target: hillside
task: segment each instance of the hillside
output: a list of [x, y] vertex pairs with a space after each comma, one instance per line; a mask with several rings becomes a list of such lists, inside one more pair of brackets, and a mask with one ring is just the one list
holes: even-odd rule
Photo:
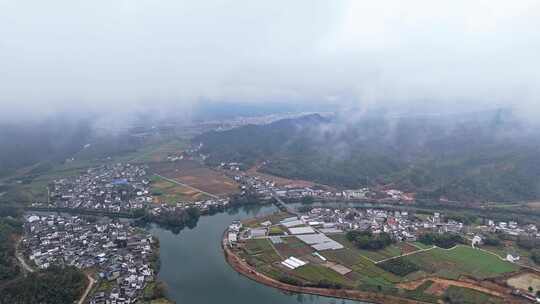
[[223, 132], [209, 132], [195, 138], [194, 142], [203, 144], [202, 152], [209, 155], [208, 164], [217, 164], [223, 161], [241, 162], [245, 167], [264, 162], [261, 170], [276, 175], [310, 180], [344, 188], [381, 185], [392, 185], [404, 190], [416, 192], [420, 198], [437, 198], [444, 197], [455, 200], [497, 201], [531, 200], [540, 198], [540, 181], [536, 178], [540, 172], [540, 143], [537, 130], [518, 123], [511, 113], [504, 111], [488, 112], [441, 116], [389, 117], [378, 115], [369, 115], [353, 120], [342, 117], [325, 118], [315, 115], [280, 121], [264, 126], [247, 126]]

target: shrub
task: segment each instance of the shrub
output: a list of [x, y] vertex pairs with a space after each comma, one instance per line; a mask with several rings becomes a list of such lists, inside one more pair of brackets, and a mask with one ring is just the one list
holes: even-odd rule
[[403, 258], [397, 258], [399, 259], [394, 259], [386, 261], [382, 263], [381, 263], [377, 265], [386, 271], [387, 271], [402, 277], [419, 270], [419, 267], [415, 264], [408, 260]]
[[379, 250], [384, 248], [392, 243], [392, 240], [389, 234], [385, 233], [374, 234], [370, 231], [350, 231], [346, 234], [346, 238], [354, 244], [360, 249], [375, 250]]
[[464, 243], [463, 238], [459, 235], [451, 233], [438, 234], [432, 233], [427, 233], [422, 235], [417, 239], [422, 243], [428, 245], [435, 245], [439, 247], [447, 249], [455, 246], [455, 245]]

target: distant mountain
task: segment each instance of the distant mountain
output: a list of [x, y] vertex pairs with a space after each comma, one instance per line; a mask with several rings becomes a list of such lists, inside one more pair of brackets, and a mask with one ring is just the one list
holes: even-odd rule
[[66, 116], [62, 116], [31, 123], [5, 124], [0, 123], [0, 177], [6, 176], [23, 167], [37, 165], [33, 171], [44, 171], [55, 164], [64, 162], [67, 158], [88, 159], [100, 158], [134, 150], [142, 145], [139, 139], [124, 133], [112, 134], [114, 133], [97, 134], [91, 119], [72, 119]]
[[80, 150], [87, 141], [91, 133], [90, 125], [85, 122], [76, 122], [65, 119], [59, 119], [23, 124], [0, 124], [0, 173], [5, 173], [23, 166], [27, 166], [42, 161], [59, 161], [64, 159]]
[[540, 198], [540, 132], [534, 128], [524, 125], [508, 111], [498, 110], [485, 112], [445, 115], [422, 115], [405, 117], [376, 115], [366, 115], [353, 119], [343, 115], [330, 119], [315, 115], [306, 116], [296, 119], [282, 120], [265, 126], [247, 126], [223, 132], [209, 132], [197, 137], [193, 141], [203, 143], [202, 153], [209, 154], [208, 162], [213, 165], [223, 161], [241, 162], [247, 167], [264, 162], [261, 170], [280, 176], [307, 179], [322, 183], [345, 188], [380, 185], [389, 185], [408, 191], [417, 192], [419, 197], [477, 201], [485, 200], [498, 201], [530, 200]]

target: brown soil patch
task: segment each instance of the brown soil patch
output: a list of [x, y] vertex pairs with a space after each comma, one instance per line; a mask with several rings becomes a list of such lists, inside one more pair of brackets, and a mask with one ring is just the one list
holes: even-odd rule
[[444, 295], [444, 293], [449, 286], [448, 284], [441, 282], [434, 282], [425, 292], [429, 294], [440, 296]]
[[533, 288], [533, 293], [536, 293], [536, 291], [540, 290], [540, 275], [532, 273], [524, 273], [512, 277], [507, 280], [508, 285], [528, 292], [528, 288], [531, 287]]
[[531, 202], [527, 203], [527, 206], [532, 209], [540, 209], [540, 202]]
[[311, 254], [314, 251], [307, 245], [299, 243], [295, 243], [289, 244], [284, 242], [284, 243], [279, 244], [275, 244], [274, 246], [279, 253], [283, 256], [293, 256], [297, 257]]
[[403, 282], [397, 285], [400, 288], [408, 290], [414, 290], [416, 289], [426, 281], [429, 279], [420, 279], [422, 280], [418, 280]]
[[411, 244], [404, 242], [400, 242], [398, 245], [402, 250], [404, 254], [405, 254], [413, 252], [420, 250], [419, 249]]
[[154, 163], [150, 165], [152, 171], [160, 175], [167, 177], [209, 193], [220, 196], [227, 196], [239, 191], [239, 186], [235, 181], [224, 175], [216, 171], [206, 167], [194, 161], [188, 160], [183, 160], [175, 162], [164, 162]]

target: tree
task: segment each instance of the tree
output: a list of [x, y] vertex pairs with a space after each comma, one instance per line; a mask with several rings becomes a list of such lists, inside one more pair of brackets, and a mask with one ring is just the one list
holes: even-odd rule
[[531, 252], [531, 258], [535, 263], [540, 265], [540, 249], [536, 249]]
[[540, 240], [537, 239], [533, 237], [527, 236], [520, 236], [517, 241], [517, 244], [518, 246], [528, 250], [535, 249], [540, 249]]
[[5, 280], [13, 279], [19, 274], [20, 270], [18, 264], [15, 259], [15, 243], [14, 239], [15, 235], [21, 233], [21, 228], [22, 224], [17, 220], [10, 218], [6, 217], [4, 218], [0, 218], [0, 281]]
[[347, 239], [361, 249], [375, 250], [379, 250], [384, 248], [392, 243], [392, 240], [389, 234], [382, 232], [374, 235], [371, 231], [349, 231], [346, 235]]
[[458, 244], [464, 243], [463, 239], [460, 235], [451, 233], [438, 234], [432, 233], [426, 233], [422, 235], [417, 239], [422, 243], [428, 245], [435, 245], [439, 247], [447, 249], [452, 247]]
[[8, 283], [0, 289], [0, 295], [1, 293], [0, 304], [9, 303], [31, 303], [54, 304], [71, 304], [82, 295], [87, 283], [87, 278], [82, 272], [74, 267], [68, 267], [62, 268], [57, 266], [53, 266], [48, 269], [37, 273], [31, 273], [26, 277], [22, 277]]
[[488, 235], [483, 241], [484, 244], [490, 246], [498, 246], [502, 243], [501, 242], [498, 236], [494, 234], [490, 235]]
[[311, 196], [306, 196], [302, 197], [301, 203], [304, 205], [310, 205], [314, 203], [314, 198]]

